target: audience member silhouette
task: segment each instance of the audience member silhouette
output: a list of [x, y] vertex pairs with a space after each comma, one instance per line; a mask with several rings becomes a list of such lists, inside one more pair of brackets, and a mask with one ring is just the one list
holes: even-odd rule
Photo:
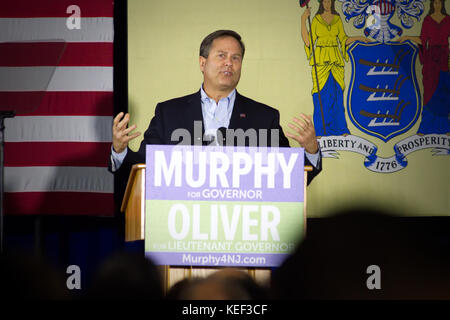
[[194, 278], [189, 280], [185, 279], [175, 284], [168, 292], [167, 299], [172, 300], [258, 300], [267, 298], [267, 294], [264, 288], [260, 286], [245, 272], [234, 269], [223, 269], [212, 274], [205, 278]]
[[59, 271], [51, 265], [40, 256], [34, 254], [20, 253], [8, 253], [0, 257], [0, 287], [2, 299], [15, 300], [25, 299], [26, 300], [53, 300], [70, 299], [71, 295], [66, 286], [66, 279], [63, 273]]
[[[264, 287], [257, 284], [247, 273], [233, 268], [220, 270], [205, 278], [185, 279], [174, 285], [165, 298], [169, 300], [260, 300], [269, 298], [286, 299], [450, 299], [450, 258], [446, 244], [437, 240], [434, 234], [421, 225], [414, 227], [392, 214], [365, 208], [354, 208], [337, 212], [319, 223], [309, 223], [306, 237], [296, 250], [272, 275], [270, 292]], [[154, 264], [141, 253], [116, 253], [101, 265], [87, 296], [92, 299], [163, 299], [162, 277]], [[9, 254], [0, 256], [0, 287], [4, 297], [11, 299], [68, 299], [72, 297], [66, 286], [66, 277], [36, 255]]]
[[159, 271], [153, 262], [142, 254], [134, 253], [121, 252], [115, 254], [104, 262], [99, 269], [88, 294], [88, 298], [93, 299], [149, 299], [156, 300], [163, 299], [163, 292], [162, 281]]
[[267, 288], [259, 284], [250, 276], [248, 272], [244, 272], [236, 269], [230, 268], [225, 268], [211, 275], [210, 278], [215, 279], [221, 279], [224, 281], [234, 281], [247, 292], [251, 300], [256, 300], [267, 299], [268, 295]]
[[165, 299], [170, 301], [181, 300], [182, 295], [188, 288], [193, 282], [197, 280], [197, 278], [192, 279], [188, 278], [184, 278], [184, 279], [177, 282], [169, 288], [165, 297]]
[[[424, 228], [405, 225], [405, 221], [392, 215], [365, 208], [358, 208], [339, 212], [314, 227], [309, 225], [306, 238], [297, 249], [272, 276], [272, 288], [274, 297], [284, 299], [450, 299], [450, 264], [448, 251], [434, 239], [433, 235]], [[379, 267], [378, 272], [369, 266]]]

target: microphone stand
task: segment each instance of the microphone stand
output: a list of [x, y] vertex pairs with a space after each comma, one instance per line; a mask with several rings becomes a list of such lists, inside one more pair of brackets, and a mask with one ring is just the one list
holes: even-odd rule
[[4, 120], [7, 118], [13, 118], [15, 115], [14, 111], [0, 111], [0, 254], [3, 254], [4, 226], [4, 133], [5, 129]]

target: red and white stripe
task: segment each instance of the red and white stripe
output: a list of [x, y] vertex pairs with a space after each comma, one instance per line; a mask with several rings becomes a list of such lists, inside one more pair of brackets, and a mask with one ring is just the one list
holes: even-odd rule
[[387, 15], [391, 13], [391, 12], [395, 10], [395, 8], [393, 4], [392, 4], [390, 0], [379, 0], [378, 5], [378, 6], [380, 9], [380, 14], [383, 15]]
[[[113, 110], [113, 0], [15, 0], [2, 3], [0, 11], [0, 107], [4, 110], [9, 107], [18, 110], [16, 118], [5, 120], [5, 213], [11, 215], [49, 214], [110, 216], [114, 214], [113, 196], [113, 176], [107, 170], [111, 141], [111, 129]], [[77, 5], [81, 10], [81, 28], [70, 30], [65, 23], [72, 14], [66, 12], [70, 5]]]

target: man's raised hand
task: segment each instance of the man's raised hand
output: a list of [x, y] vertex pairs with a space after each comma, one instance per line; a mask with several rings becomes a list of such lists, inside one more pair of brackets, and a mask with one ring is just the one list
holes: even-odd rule
[[299, 143], [301, 147], [305, 148], [308, 153], [313, 154], [317, 153], [319, 148], [315, 131], [312, 116], [306, 115], [302, 113], [300, 115], [301, 119], [294, 117], [292, 121], [296, 124], [290, 123], [288, 125], [292, 130], [296, 132], [296, 134], [291, 134], [293, 133], [286, 132], [286, 136], [295, 140]]
[[139, 132], [131, 133], [135, 128], [136, 130], [136, 125], [133, 125], [127, 128], [127, 125], [130, 119], [129, 113], [125, 114], [121, 112], [113, 119], [112, 136], [114, 152], [121, 153], [127, 148], [129, 141], [137, 137], [142, 133]]

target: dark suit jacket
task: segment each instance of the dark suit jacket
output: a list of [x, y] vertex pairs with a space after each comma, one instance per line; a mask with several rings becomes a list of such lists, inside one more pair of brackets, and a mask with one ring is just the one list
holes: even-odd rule
[[[171, 141], [172, 132], [177, 129], [185, 129], [189, 132], [192, 139], [190, 144], [194, 144], [202, 139], [204, 131], [203, 118], [201, 104], [201, 96], [200, 90], [193, 94], [159, 103], [156, 107], [155, 111], [155, 115], [151, 121], [149, 126], [145, 133], [138, 152], [134, 152], [129, 149], [125, 158], [120, 168], [115, 172], [126, 183], [130, 171], [133, 164], [145, 162], [145, 145], [150, 144], [175, 145], [179, 143], [179, 140]], [[289, 142], [283, 132], [279, 122], [279, 111], [268, 106], [245, 97], [236, 92], [236, 97], [228, 129], [243, 129], [244, 131], [250, 129], [279, 129], [279, 147], [289, 147]], [[321, 159], [319, 158], [318, 168], [313, 167], [313, 171], [308, 173], [308, 184], [321, 170]], [[203, 130], [201, 136], [194, 136], [194, 121], [201, 121]], [[306, 157], [305, 156], [305, 165], [312, 165]], [[270, 134], [266, 145], [270, 146]], [[258, 140], [257, 145], [261, 144]]]

